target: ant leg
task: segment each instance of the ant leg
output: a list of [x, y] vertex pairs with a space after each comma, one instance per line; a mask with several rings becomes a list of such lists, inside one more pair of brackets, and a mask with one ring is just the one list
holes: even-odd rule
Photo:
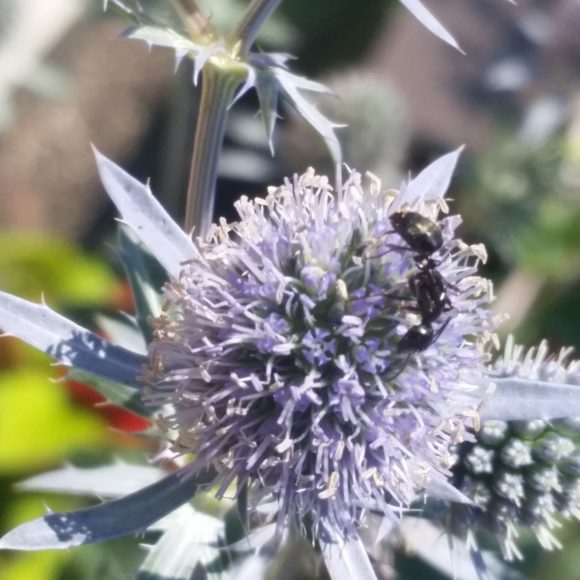
[[385, 229], [387, 230], [377, 232], [376, 234], [376, 238], [379, 239], [384, 236], [391, 234], [396, 234], [395, 230], [391, 229]]
[[369, 259], [377, 259], [383, 257], [388, 254], [392, 251], [396, 250], [399, 251], [413, 251], [411, 247], [406, 246], [402, 246], [394, 244], [388, 244], [388, 249], [380, 253], [369, 256], [366, 257]]
[[410, 352], [409, 352], [402, 362], [402, 364], [396, 370], [394, 374], [390, 376], [386, 377], [382, 377], [385, 381], [390, 381], [399, 376], [404, 370], [408, 364], [411, 356], [414, 353]]
[[422, 313], [423, 311], [420, 307], [416, 305], [411, 301], [411, 297], [395, 294], [391, 294], [384, 292], [386, 293], [379, 293], [370, 295], [366, 298], [384, 298], [397, 301], [406, 302], [406, 304], [402, 304], [400, 307], [405, 310], [411, 312]]
[[360, 298], [352, 299], [352, 301], [366, 300], [373, 299], [390, 299], [400, 301], [404, 301], [411, 302], [411, 297], [398, 294], [390, 294], [387, 292], [377, 292], [379, 293], [370, 294], [364, 298]]
[[439, 328], [432, 338], [431, 344], [433, 344], [440, 336], [442, 334], [449, 323], [451, 319], [451, 317], [450, 317], [445, 320], [445, 321]]
[[380, 293], [369, 295], [368, 298], [372, 298], [377, 297], [386, 298], [395, 300], [406, 301], [410, 301], [412, 297], [402, 295], [400, 294], [393, 294], [386, 292], [380, 292]]

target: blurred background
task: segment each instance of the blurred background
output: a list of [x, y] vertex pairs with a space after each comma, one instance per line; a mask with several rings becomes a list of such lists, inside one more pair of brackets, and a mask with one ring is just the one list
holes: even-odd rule
[[[423, 29], [395, 0], [294, 0], [284, 2], [260, 39], [261, 48], [295, 54], [294, 70], [328, 84], [339, 96], [319, 101], [319, 106], [335, 121], [349, 124], [340, 133], [348, 166], [377, 174], [387, 187], [397, 187], [408, 171], [416, 171], [441, 154], [467, 144], [450, 191], [452, 211], [464, 216], [463, 240], [486, 243], [490, 257], [485, 273], [495, 281], [498, 311], [511, 314], [501, 331], [530, 346], [545, 337], [554, 351], [565, 345], [580, 348], [580, 15], [579, 0], [530, 0], [517, 7], [501, 0], [438, 0], [432, 7], [467, 54], [454, 51]], [[197, 96], [186, 61], [175, 73], [173, 54], [163, 49], [148, 50], [144, 44], [118, 38], [128, 22], [113, 13], [103, 14], [101, 0], [0, 0], [0, 289], [37, 301], [43, 296], [50, 306], [85, 325], [111, 335], [120, 319], [117, 311], [131, 312], [132, 306], [116, 251], [114, 213], [98, 181], [90, 143], [141, 180], [151, 179], [153, 190], [175, 218], [181, 222], [194, 131]], [[136, 432], [148, 427], [144, 420], [106, 404], [83, 384], [62, 381], [47, 358], [8, 338], [0, 341], [0, 533], [49, 509], [72, 509], [84, 503], [69, 497], [15, 493], [15, 484], [24, 478], [67, 462], [93, 464], [121, 457], [131, 462], [157, 450]], [[263, 195], [266, 186], [313, 165], [320, 171], [332, 171], [322, 141], [289, 110], [284, 110], [276, 136], [276, 158], [270, 156], [255, 97], [250, 94], [232, 110], [220, 172], [216, 216], [233, 217], [232, 202], [242, 194]], [[62, 553], [0, 554], [0, 580], [120, 579], [129, 577], [142, 553], [133, 539]], [[566, 550], [548, 554], [527, 543], [526, 578], [580, 578], [580, 526], [560, 530]], [[227, 32], [246, 3], [234, 0], [209, 0], [205, 3], [215, 25]], [[441, 578], [410, 556], [399, 553], [396, 564], [403, 578]], [[142, 2], [163, 12], [165, 0]]]

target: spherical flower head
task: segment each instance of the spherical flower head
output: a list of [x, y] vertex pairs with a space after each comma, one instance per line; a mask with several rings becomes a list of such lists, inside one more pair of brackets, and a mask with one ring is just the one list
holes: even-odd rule
[[[163, 418], [163, 427], [176, 435], [174, 449], [194, 456], [191, 470], [215, 469], [218, 497], [223, 496], [234, 481], [249, 488], [251, 502], [275, 501], [278, 525], [296, 524], [316, 534], [347, 537], [354, 535], [366, 509], [371, 509], [395, 520], [434, 475], [448, 473], [451, 447], [459, 441], [485, 391], [486, 345], [493, 333], [494, 320], [486, 307], [491, 298], [491, 283], [475, 275], [478, 263], [486, 256], [481, 246], [469, 246], [453, 236], [461, 220], [456, 216], [437, 218], [446, 205], [442, 198], [415, 200], [405, 191], [384, 190], [371, 175], [365, 185], [359, 173], [352, 172], [340, 192], [334, 192], [327, 179], [310, 171], [269, 190], [266, 199], [240, 199], [236, 205], [240, 222], [218, 224], [206, 241], [198, 241], [198, 254], [183, 266], [180, 278], [165, 287], [166, 308], [154, 322], [156, 336], [149, 350], [154, 377], [150, 401], [156, 404], [171, 404], [174, 411]], [[440, 274], [449, 303], [437, 316], [427, 316], [409, 280], [425, 266], [394, 229], [390, 217], [400, 210], [413, 211], [433, 221], [442, 234], [442, 247], [430, 256], [430, 267]], [[415, 349], [399, 347], [403, 336], [423, 323], [432, 334], [431, 342]]]
[[[506, 560], [523, 559], [517, 540], [523, 530], [532, 533], [546, 551], [562, 547], [556, 533], [564, 521], [580, 520], [580, 417], [568, 417], [563, 419], [514, 421], [487, 420], [482, 423], [481, 429], [474, 433], [474, 440], [465, 442], [458, 446], [456, 464], [452, 467], [454, 485], [473, 501], [473, 505], [453, 504], [444, 517], [450, 533], [465, 537], [475, 546], [478, 534], [491, 535], [497, 541]], [[580, 361], [570, 359], [572, 349], [562, 349], [557, 356], [552, 356], [546, 342], [526, 351], [509, 337], [506, 342], [505, 353], [491, 365], [490, 375], [497, 377], [532, 377], [547, 383], [553, 382], [574, 385], [580, 384]]]

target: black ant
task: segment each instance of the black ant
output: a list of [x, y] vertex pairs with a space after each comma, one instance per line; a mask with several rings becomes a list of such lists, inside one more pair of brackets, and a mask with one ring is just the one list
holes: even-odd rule
[[449, 317], [436, 331], [432, 325], [444, 312], [450, 311], [453, 307], [446, 290], [449, 285], [437, 269], [438, 263], [431, 256], [443, 246], [443, 235], [438, 225], [430, 219], [416, 212], [408, 211], [399, 211], [389, 217], [394, 230], [406, 243], [409, 249], [415, 252], [414, 259], [419, 271], [411, 276], [408, 281], [410, 290], [416, 301], [416, 309], [421, 317], [420, 323], [408, 329], [399, 342], [397, 348], [398, 352], [406, 352], [410, 354], [404, 363], [403, 369], [412, 353], [426, 350], [441, 334], [449, 322]]

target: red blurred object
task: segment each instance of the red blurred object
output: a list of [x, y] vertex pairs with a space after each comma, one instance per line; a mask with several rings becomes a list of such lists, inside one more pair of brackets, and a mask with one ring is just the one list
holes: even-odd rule
[[134, 311], [134, 299], [130, 284], [126, 280], [118, 283], [109, 300], [109, 305], [112, 309], [130, 313]]
[[66, 384], [70, 394], [74, 401], [81, 405], [92, 409], [106, 421], [109, 426], [122, 431], [131, 433], [144, 431], [151, 427], [151, 423], [149, 420], [120, 407], [111, 404], [107, 404], [105, 398], [93, 388], [79, 382], [68, 380]]
[[26, 355], [21, 342], [16, 338], [8, 336], [3, 336], [0, 351], [0, 370], [10, 370], [24, 362]]

